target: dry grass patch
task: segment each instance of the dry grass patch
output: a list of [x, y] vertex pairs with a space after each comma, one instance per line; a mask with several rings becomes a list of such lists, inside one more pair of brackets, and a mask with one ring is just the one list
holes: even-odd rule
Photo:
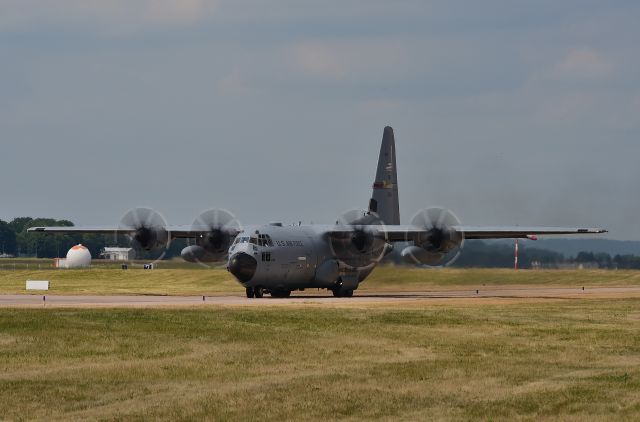
[[[0, 270], [0, 294], [14, 294], [25, 293], [25, 280], [30, 279], [42, 279], [51, 281], [51, 294], [140, 295], [204, 295], [243, 294], [243, 288], [223, 268], [205, 269], [200, 267], [164, 268], [148, 271], [137, 269], [124, 270], [99, 266], [88, 270]], [[593, 286], [640, 286], [640, 271], [608, 271], [600, 270], [570, 271], [548, 270], [544, 271], [488, 269], [425, 269], [389, 266], [381, 266], [360, 286], [359, 293], [391, 291], [418, 291], [444, 289], [471, 290], [493, 287], [520, 286], [570, 287]]]
[[0, 413], [3, 419], [169, 419], [173, 420], [212, 419], [321, 420], [341, 418], [358, 419], [638, 419], [640, 415], [640, 330], [635, 319], [640, 299], [503, 304], [452, 305], [434, 304], [425, 307], [369, 308], [361, 309], [301, 307], [171, 309], [0, 309], [0, 363]]

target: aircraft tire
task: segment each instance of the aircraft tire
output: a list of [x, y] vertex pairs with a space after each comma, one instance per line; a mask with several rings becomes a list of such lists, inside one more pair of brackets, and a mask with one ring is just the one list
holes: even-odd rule
[[275, 298], [286, 298], [291, 296], [291, 291], [289, 290], [272, 290], [271, 292], [271, 296]]
[[251, 298], [250, 299], [255, 297], [255, 291], [253, 287], [247, 287], [246, 290], [246, 294], [247, 298]]
[[255, 287], [254, 290], [254, 294], [255, 298], [263, 298], [264, 292], [263, 288], [261, 287]]
[[352, 297], [353, 295], [353, 290], [345, 290], [339, 287], [335, 287], [337, 288], [332, 289], [333, 296], [336, 297]]

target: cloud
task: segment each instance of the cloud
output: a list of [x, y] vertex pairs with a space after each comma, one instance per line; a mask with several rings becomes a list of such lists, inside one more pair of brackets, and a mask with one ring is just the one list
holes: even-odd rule
[[234, 96], [250, 94], [250, 90], [243, 76], [240, 71], [234, 70], [222, 79], [219, 84], [219, 88], [222, 93]]
[[319, 42], [308, 42], [294, 46], [292, 51], [294, 64], [297, 68], [306, 74], [334, 78], [342, 78], [347, 75], [348, 65], [345, 61], [342, 52], [337, 49], [333, 46]]
[[584, 79], [594, 79], [608, 76], [614, 68], [613, 62], [609, 60], [601, 54], [590, 48], [581, 48], [570, 51], [556, 66], [554, 73], [559, 76], [574, 77]]
[[410, 59], [407, 48], [400, 41], [388, 40], [314, 40], [297, 43], [289, 50], [289, 57], [294, 69], [308, 76], [329, 79], [341, 79], [386, 77], [399, 78], [409, 66]]
[[209, 17], [217, 8], [219, 0], [57, 0], [53, 1], [33, 0], [0, 0], [0, 31], [20, 31], [31, 30], [37, 27], [58, 27], [79, 26], [85, 28], [93, 28], [107, 32], [136, 31], [150, 26], [173, 25], [182, 25], [194, 23]]
[[543, 56], [537, 70], [530, 73], [527, 83], [527, 87], [538, 89], [542, 87], [551, 88], [555, 93], [559, 89], [564, 91], [578, 87], [595, 87], [602, 83], [608, 83], [618, 66], [615, 61], [600, 52], [588, 47], [569, 49], [560, 59], [550, 60], [549, 53]]
[[590, 115], [597, 103], [595, 96], [590, 94], [577, 93], [554, 96], [550, 96], [543, 101], [544, 105], [541, 111], [544, 117], [547, 121], [558, 122], [568, 122], [573, 123], [578, 121], [586, 115]]

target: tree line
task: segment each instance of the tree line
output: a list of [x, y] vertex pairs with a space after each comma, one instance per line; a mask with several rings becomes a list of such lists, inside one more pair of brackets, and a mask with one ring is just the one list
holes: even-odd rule
[[[59, 220], [47, 218], [18, 217], [9, 222], [0, 220], [0, 254], [24, 257], [48, 258], [65, 257], [68, 250], [74, 245], [81, 244], [88, 248], [93, 258], [98, 258], [103, 249], [108, 246], [114, 246], [129, 247], [129, 242], [124, 236], [89, 234], [64, 234], [44, 235], [40, 233], [34, 233], [26, 231], [31, 227], [48, 226], [60, 226], [69, 227], [74, 226], [73, 222], [66, 220]], [[182, 240], [174, 240], [164, 258], [171, 258], [179, 254], [181, 250], [186, 246], [186, 242]], [[137, 250], [138, 258], [142, 259], [151, 258], [153, 253], [145, 253]]]
[[[602, 269], [640, 269], [640, 256], [634, 255], [612, 255], [602, 252], [596, 253], [588, 251], [579, 252], [576, 256], [567, 257], [560, 253], [543, 249], [526, 247], [521, 246], [518, 258], [520, 268], [531, 268], [538, 265], [544, 268], [555, 268], [574, 265], [586, 265]], [[467, 242], [458, 260], [453, 265], [457, 267], [479, 267], [512, 268], [514, 264], [514, 248], [508, 245], [502, 244], [493, 245], [477, 240]]]
[[[632, 255], [611, 255], [606, 253], [580, 252], [575, 257], [571, 256], [567, 257], [561, 253], [544, 249], [528, 247], [521, 245], [519, 250], [518, 263], [520, 268], [533, 268], [537, 266], [541, 268], [559, 268], [583, 265], [603, 269], [640, 269], [640, 256]], [[475, 267], [492, 268], [513, 268], [515, 255], [514, 247], [503, 243], [495, 244], [485, 242], [481, 240], [467, 240], [463, 249], [451, 266], [458, 268], [471, 268]], [[399, 265], [407, 264], [400, 255], [401, 245], [386, 259]]]
[[105, 236], [100, 235], [82, 234], [64, 235], [60, 234], [52, 235], [45, 235], [27, 232], [28, 228], [40, 226], [74, 226], [70, 220], [59, 220], [48, 218], [19, 217], [7, 222], [0, 220], [0, 241], [1, 253], [16, 256], [24, 256], [44, 258], [64, 257], [69, 249], [76, 244], [84, 244], [91, 252], [92, 256], [97, 257], [106, 244]]

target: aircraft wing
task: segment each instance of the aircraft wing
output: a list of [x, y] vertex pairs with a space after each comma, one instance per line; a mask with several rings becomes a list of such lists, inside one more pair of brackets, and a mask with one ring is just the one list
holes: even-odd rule
[[[485, 227], [463, 226], [453, 226], [450, 228], [459, 233], [463, 234], [465, 239], [504, 239], [527, 238], [544, 235], [580, 235], [599, 234], [606, 233], [607, 230], [596, 228], [572, 228], [550, 227], [523, 227], [519, 226], [507, 227]], [[425, 229], [410, 225], [395, 225], [389, 226], [371, 225], [366, 227], [371, 230], [386, 234], [387, 239], [392, 242], [413, 241], [425, 237], [429, 232]], [[329, 230], [329, 235], [344, 235], [353, 230], [348, 228], [337, 226]]]
[[104, 226], [87, 226], [83, 227], [69, 226], [62, 226], [58, 227], [32, 227], [27, 230], [29, 232], [49, 233], [76, 234], [113, 234], [119, 232], [125, 234], [134, 230], [128, 230], [120, 228]]
[[465, 239], [497, 239], [520, 238], [528, 238], [532, 236], [545, 235], [574, 235], [597, 234], [607, 233], [607, 230], [596, 228], [569, 228], [547, 227], [521, 227], [517, 226], [511, 227], [484, 227], [462, 226], [453, 226], [454, 230], [463, 233]]
[[[547, 227], [522, 227], [518, 226], [508, 227], [485, 227], [463, 226], [453, 226], [452, 229], [459, 233], [463, 234], [465, 239], [504, 239], [529, 238], [533, 236], [546, 235], [570, 235], [599, 234], [606, 233], [607, 230], [596, 228], [569, 228]], [[424, 229], [412, 226], [386, 226], [386, 230], [389, 241], [411, 241], [427, 233]]]
[[[33, 227], [28, 229], [28, 232], [49, 233], [53, 234], [57, 233], [66, 234], [103, 234], [108, 235], [125, 234], [133, 234], [137, 229], [133, 227], [111, 226], [61, 226], [59, 227]], [[165, 229], [170, 233], [172, 238], [191, 238], [208, 232], [212, 229], [208, 227], [176, 226], [169, 226]]]

